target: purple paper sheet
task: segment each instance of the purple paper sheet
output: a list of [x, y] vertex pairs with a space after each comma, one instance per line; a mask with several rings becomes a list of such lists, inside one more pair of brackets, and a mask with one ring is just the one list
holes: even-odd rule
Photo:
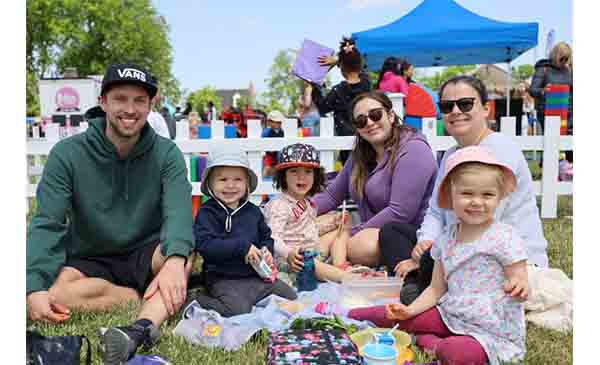
[[298, 54], [292, 70], [292, 73], [298, 77], [307, 81], [320, 84], [324, 81], [325, 76], [329, 69], [329, 66], [321, 66], [318, 61], [318, 57], [324, 55], [329, 56], [334, 54], [334, 50], [307, 39], [303, 41], [302, 47]]

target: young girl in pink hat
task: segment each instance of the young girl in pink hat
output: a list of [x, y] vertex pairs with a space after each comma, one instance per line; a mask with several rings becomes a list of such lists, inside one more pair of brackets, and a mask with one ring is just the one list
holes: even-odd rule
[[[399, 323], [399, 328], [415, 334], [418, 346], [435, 355], [441, 364], [481, 364], [522, 363], [525, 353], [525, 325], [523, 301], [527, 298], [529, 290], [526, 263], [527, 257], [524, 242], [513, 226], [494, 220], [494, 213], [501, 200], [515, 190], [516, 178], [508, 165], [501, 163], [484, 147], [472, 146], [460, 149], [448, 158], [438, 192], [438, 204], [441, 208], [453, 210], [458, 219], [456, 224], [448, 225], [431, 248], [431, 256], [435, 260], [432, 281], [428, 288], [410, 305], [395, 303], [384, 306], [352, 309], [346, 314], [352, 319], [369, 320], [382, 327], [390, 327]], [[320, 304], [318, 309], [322, 312], [331, 311], [340, 312], [339, 308]]]

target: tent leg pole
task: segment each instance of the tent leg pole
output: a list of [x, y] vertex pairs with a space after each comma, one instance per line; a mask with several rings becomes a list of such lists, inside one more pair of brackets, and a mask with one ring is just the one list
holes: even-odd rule
[[507, 62], [507, 77], [506, 96], [506, 116], [510, 116], [510, 99], [511, 79], [511, 73], [510, 62]]

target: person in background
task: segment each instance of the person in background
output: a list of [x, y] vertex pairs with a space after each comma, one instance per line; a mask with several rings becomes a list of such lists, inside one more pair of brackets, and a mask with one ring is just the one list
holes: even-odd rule
[[68, 320], [70, 311], [104, 311], [133, 302], [142, 303], [136, 320], [131, 325], [99, 329], [99, 337], [105, 364], [122, 364], [132, 357], [139, 346], [151, 347], [159, 340], [159, 325], [179, 310], [186, 297], [187, 280], [193, 263], [193, 244], [191, 192], [183, 156], [174, 141], [157, 136], [146, 120], [158, 88], [154, 77], [146, 70], [136, 64], [115, 64], [108, 67], [101, 85], [100, 113], [89, 119], [89, 128], [83, 133], [61, 140], [50, 151], [37, 191], [38, 210], [28, 227], [26, 247], [27, 256], [26, 267], [27, 312], [30, 319], [58, 323]]
[[177, 105], [175, 109], [174, 117], [176, 121], [176, 122], [181, 120], [185, 118], [182, 112], [181, 106]]
[[312, 91], [308, 87], [309, 83], [305, 81], [305, 86], [304, 93], [300, 97], [298, 101], [298, 106], [302, 113], [302, 127], [309, 128], [311, 132], [311, 136], [320, 136], [320, 116], [318, 108], [312, 100], [311, 93], [308, 91]]
[[404, 78], [409, 85], [415, 81], [412, 78], [412, 77], [414, 73], [414, 67], [406, 60], [400, 60], [399, 63], [399, 72], [400, 76]]
[[159, 108], [161, 101], [160, 89], [159, 88], [156, 95], [152, 101], [152, 108], [148, 116], [148, 123], [155, 131], [159, 135], [163, 137], [171, 139], [168, 126], [166, 121], [162, 114], [157, 111]]
[[534, 135], [536, 122], [534, 99], [529, 93], [529, 84], [525, 81], [520, 83], [515, 93], [515, 97], [522, 99], [522, 113], [526, 116], [528, 123], [528, 135]]
[[273, 261], [274, 243], [271, 232], [259, 207], [248, 200], [249, 196], [256, 188], [258, 181], [256, 174], [250, 169], [246, 153], [241, 151], [230, 151], [221, 146], [211, 151], [206, 169], [203, 174], [201, 188], [202, 193], [210, 197], [199, 210], [194, 223], [195, 249], [203, 259], [202, 271], [208, 292], [190, 297], [190, 301], [196, 300], [202, 308], [215, 311], [225, 317], [248, 313], [257, 302], [272, 294], [291, 300], [297, 299], [295, 290], [279, 279], [267, 282], [260, 277], [253, 267], [263, 258], [270, 267]]
[[[277, 110], [273, 110], [267, 114], [267, 128], [264, 129], [261, 135], [262, 138], [284, 138], [284, 133], [282, 127], [282, 123], [286, 116], [281, 112]], [[278, 151], [266, 151], [263, 160], [263, 177], [269, 177], [273, 175], [275, 167], [278, 162]]]
[[189, 113], [192, 112], [192, 105], [189, 101], [188, 103], [187, 101], [185, 109], [182, 111], [182, 115], [185, 117], [188, 117]]
[[199, 113], [195, 111], [190, 111], [187, 118], [189, 126], [190, 134], [190, 138], [194, 139], [198, 138], [197, 127], [202, 124], [199, 118]]
[[217, 120], [218, 118], [216, 107], [215, 107], [213, 102], [211, 101], [209, 101], [207, 107], [207, 119], [210, 125], [212, 123], [210, 122]]
[[[545, 96], [547, 85], [568, 85], [570, 89], [568, 110], [567, 125], [569, 135], [573, 135], [573, 81], [572, 52], [571, 48], [566, 42], [560, 42], [552, 48], [548, 59], [539, 60], [535, 65], [535, 70], [529, 90], [529, 92], [535, 100], [536, 115], [543, 132], [545, 125], [544, 111], [545, 107]], [[566, 151], [567, 160], [571, 163], [573, 162], [573, 151]]]
[[166, 122], [169, 131], [169, 135], [172, 140], [175, 139], [176, 135], [176, 123], [174, 115], [171, 114], [166, 106], [164, 106], [160, 108], [160, 114], [162, 115]]
[[[351, 101], [359, 94], [369, 91], [371, 87], [368, 75], [362, 71], [363, 67], [363, 62], [362, 57], [353, 39], [344, 37], [340, 43], [338, 56], [326, 57], [320, 57], [319, 62], [324, 65], [333, 65], [337, 63], [339, 65], [344, 80], [335, 86], [325, 95], [320, 85], [310, 84], [306, 85], [305, 95], [311, 95], [311, 100], [306, 100], [306, 103], [315, 102], [321, 116], [333, 111], [335, 136], [350, 136], [354, 135], [354, 129], [352, 125], [352, 117], [349, 108]], [[340, 151], [339, 158], [343, 165], [350, 155], [350, 151]]]
[[401, 93], [408, 96], [408, 82], [401, 74], [401, 61], [395, 57], [387, 57], [382, 66], [375, 88], [379, 91], [393, 93]]

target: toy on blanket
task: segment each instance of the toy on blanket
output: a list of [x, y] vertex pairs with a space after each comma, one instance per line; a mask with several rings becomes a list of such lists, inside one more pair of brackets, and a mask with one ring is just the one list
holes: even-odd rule
[[274, 260], [271, 260], [271, 265], [267, 264], [265, 259], [266, 255], [271, 254], [266, 247], [262, 247], [260, 251], [261, 255], [260, 261], [256, 261], [252, 260], [251, 263], [252, 266], [261, 278], [266, 282], [271, 283], [275, 282], [278, 272]]

